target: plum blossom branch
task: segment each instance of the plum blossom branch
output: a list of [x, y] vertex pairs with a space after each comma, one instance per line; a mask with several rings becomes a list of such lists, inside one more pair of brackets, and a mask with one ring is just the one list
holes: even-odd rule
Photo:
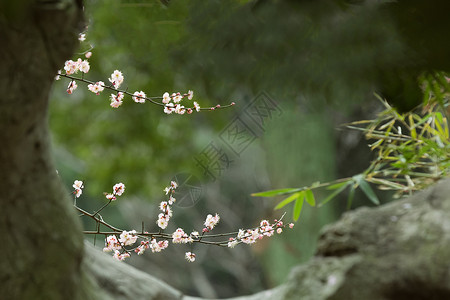
[[[122, 182], [115, 184], [111, 193], [103, 193], [108, 201], [97, 210], [92, 213], [88, 212], [77, 206], [76, 200], [81, 196], [84, 186], [82, 180], [75, 180], [73, 185], [74, 191], [74, 205], [81, 216], [85, 216], [94, 220], [96, 231], [84, 231], [85, 234], [105, 235], [105, 252], [114, 252], [113, 257], [119, 260], [124, 260], [134, 252], [139, 255], [150, 249], [153, 253], [160, 252], [168, 247], [170, 241], [174, 244], [190, 244], [197, 243], [232, 248], [241, 243], [252, 244], [266, 236], [273, 236], [275, 232], [280, 234], [286, 226], [282, 221], [284, 215], [279, 219], [271, 223], [263, 219], [258, 226], [250, 229], [241, 229], [237, 232], [217, 234], [208, 234], [220, 222], [220, 217], [217, 213], [207, 215], [200, 233], [194, 230], [188, 234], [182, 228], [178, 228], [172, 233], [165, 232], [169, 222], [173, 215], [173, 210], [172, 206], [175, 202], [174, 193], [178, 186], [175, 181], [171, 181], [170, 185], [163, 190], [168, 198], [160, 203], [159, 207], [160, 211], [156, 224], [158, 228], [158, 232], [147, 232], [143, 223], [141, 233], [134, 230], [129, 231], [120, 229], [104, 221], [100, 213], [125, 192], [125, 186]], [[124, 80], [123, 72], [115, 70], [108, 79], [110, 83], [106, 84], [102, 81], [96, 82], [83, 78], [90, 70], [90, 65], [88, 61], [92, 54], [92, 45], [88, 51], [84, 53], [86, 59], [69, 60], [65, 62], [64, 73], [60, 70], [55, 79], [59, 80], [62, 76], [70, 80], [67, 90], [67, 94], [72, 94], [78, 87], [77, 81], [87, 85], [88, 90], [99, 96], [105, 89], [113, 92], [110, 96], [110, 107], [117, 108], [122, 105], [125, 96], [129, 96], [135, 103], [143, 103], [148, 102], [163, 107], [165, 114], [191, 114], [195, 111], [211, 111], [235, 106], [234, 102], [223, 106], [219, 104], [213, 107], [203, 108], [195, 101], [188, 107], [183, 106], [181, 101], [192, 100], [194, 96], [194, 92], [190, 90], [186, 93], [177, 92], [173, 93], [165, 92], [162, 96], [150, 97], [143, 91], [128, 92], [128, 89], [119, 89]], [[185, 257], [190, 263], [196, 260], [196, 254], [192, 252], [185, 252]], [[86, 39], [85, 33], [81, 33], [78, 38], [81, 42]], [[107, 227], [109, 231], [102, 231], [101, 226]], [[75, 77], [76, 73], [81, 73], [81, 77]], [[291, 229], [293, 224], [288, 224]], [[228, 236], [228, 240], [223, 239]]]
[[[115, 92], [109, 96], [111, 101], [110, 106], [114, 108], [117, 108], [122, 105], [125, 95], [129, 96], [137, 103], [144, 103], [147, 101], [153, 104], [158, 105], [163, 107], [166, 114], [170, 114], [174, 113], [179, 114], [191, 114], [194, 110], [198, 112], [203, 111], [214, 111], [212, 110], [227, 108], [235, 105], [234, 102], [222, 106], [218, 103], [216, 106], [205, 108], [201, 108], [199, 104], [194, 100], [191, 107], [186, 107], [180, 103], [184, 99], [192, 100], [194, 95], [193, 91], [189, 90], [187, 93], [183, 93], [178, 92], [170, 94], [166, 91], [162, 96], [148, 97], [144, 91], [137, 91], [133, 93], [126, 91], [128, 90], [119, 89], [119, 86], [124, 82], [124, 77], [121, 71], [115, 70], [108, 79], [110, 83], [109, 86], [102, 81], [93, 82], [84, 78], [84, 74], [88, 73], [90, 69], [89, 61], [80, 59], [79, 57], [77, 61], [67, 60], [64, 67], [65, 72], [64, 74], [59, 71], [55, 79], [58, 80], [62, 77], [69, 79], [71, 79], [67, 88], [67, 93], [71, 94], [78, 88], [77, 81], [85, 83], [90, 91], [95, 94], [98, 95], [106, 89]], [[72, 76], [78, 72], [82, 73], [81, 77]], [[159, 98], [161, 102], [154, 100]]]
[[[266, 236], [268, 237], [272, 236], [276, 233], [280, 235], [286, 226], [292, 228], [294, 224], [285, 225], [282, 221], [284, 214], [280, 218], [271, 223], [266, 220], [262, 220], [258, 226], [250, 229], [241, 229], [237, 232], [214, 234], [206, 234], [214, 229], [221, 219], [218, 214], [208, 214], [203, 224], [201, 234], [197, 231], [193, 231], [188, 234], [182, 228], [178, 228], [172, 233], [168, 233], [164, 232], [173, 214], [172, 206], [176, 200], [173, 196], [178, 185], [175, 181], [171, 181], [170, 185], [163, 190], [168, 197], [167, 201], [162, 201], [159, 206], [161, 211], [156, 222], [159, 231], [155, 232], [146, 232], [143, 224], [141, 232], [134, 230], [128, 231], [117, 228], [104, 221], [99, 213], [118, 197], [122, 195], [125, 189], [125, 185], [121, 183], [114, 185], [112, 193], [105, 193], [105, 197], [109, 201], [92, 214], [80, 208], [74, 203], [76, 209], [83, 215], [93, 219], [96, 223], [96, 230], [92, 231], [84, 231], [84, 234], [91, 235], [105, 235], [105, 246], [103, 250], [106, 252], [114, 252], [113, 257], [119, 260], [124, 260], [133, 252], [141, 256], [148, 248], [153, 252], [160, 252], [169, 246], [169, 240], [174, 244], [191, 244], [195, 243], [209, 245], [232, 248], [241, 243], [252, 244]], [[82, 194], [83, 182], [76, 179], [73, 185], [74, 189], [74, 199], [78, 198]], [[189, 262], [195, 261], [195, 253], [190, 252], [186, 252], [185, 257]], [[105, 226], [110, 231], [100, 231], [100, 225]], [[135, 244], [140, 238], [140, 242], [136, 247]], [[223, 240], [223, 237], [229, 237], [229, 240]]]

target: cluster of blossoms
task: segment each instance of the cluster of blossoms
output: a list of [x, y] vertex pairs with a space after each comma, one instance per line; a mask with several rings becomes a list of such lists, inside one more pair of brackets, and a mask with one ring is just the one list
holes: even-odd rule
[[[79, 71], [83, 73], [85, 73], [89, 72], [90, 68], [89, 62], [87, 60], [83, 60], [79, 57], [77, 61], [68, 60], [65, 64], [64, 69], [67, 75], [71, 75], [76, 73]], [[74, 91], [78, 86], [75, 81], [76, 80], [71, 80], [67, 88], [67, 93], [72, 94]], [[60, 75], [57, 75], [56, 79], [58, 80], [60, 76]], [[60, 74], [60, 70], [59, 73]]]
[[[66, 75], [71, 75], [75, 74], [79, 71], [86, 74], [90, 69], [89, 62], [80, 58], [77, 61], [67, 60], [64, 67], [65, 73], [64, 75], [59, 71], [56, 79], [58, 80], [60, 76], [65, 76], [71, 79], [71, 80], [67, 88], [67, 93], [72, 94], [78, 86], [75, 79], [88, 83], [87, 89], [98, 96], [106, 88], [116, 92], [110, 95], [110, 107], [117, 108], [122, 105], [125, 94], [129, 94], [135, 103], [145, 103], [147, 99], [154, 103], [159, 104], [146, 96], [146, 93], [142, 91], [137, 91], [132, 94], [118, 89], [124, 80], [123, 72], [115, 69], [108, 80], [111, 84], [107, 86], [103, 81], [91, 82], [87, 81], [82, 78], [76, 78]], [[167, 92], [161, 97], [153, 97], [156, 98], [162, 98], [162, 102], [165, 114], [191, 114], [195, 109], [198, 113], [201, 109], [199, 104], [194, 101], [191, 108], [187, 108], [179, 102], [186, 98], [189, 100], [193, 100], [193, 91], [190, 90], [186, 93], [182, 94], [179, 92], [170, 94]], [[88, 52], [90, 58], [91, 53]]]
[[74, 190], [73, 194], [74, 194], [76, 198], [79, 198], [82, 193], [82, 188], [84, 188], [83, 183], [83, 181], [77, 180], [75, 180], [73, 186]]
[[89, 84], [88, 87], [89, 91], [98, 95], [104, 90], [105, 86], [104, 82], [103, 81], [99, 81], [93, 84]]
[[64, 69], [66, 73], [66, 75], [71, 75], [76, 73], [79, 71], [83, 73], [88, 73], [90, 69], [90, 66], [88, 61], [87, 60], [83, 60], [80, 58], [78, 58], [77, 61], [69, 60], [65, 62], [65, 64]]
[[203, 228], [203, 232], [208, 232], [214, 228], [218, 223], [220, 219], [219, 215], [216, 212], [215, 216], [213, 216], [210, 214], [208, 214], [205, 222], [204, 223], [205, 227]]
[[[149, 249], [154, 253], [160, 252], [168, 247], [170, 239], [175, 244], [192, 244], [195, 242], [212, 244], [232, 248], [241, 243], [252, 244], [266, 236], [271, 237], [276, 233], [280, 234], [285, 227], [293, 228], [294, 224], [285, 225], [281, 220], [276, 220], [272, 223], [266, 220], [262, 220], [257, 228], [242, 230], [244, 229], [240, 229], [236, 236], [230, 238], [226, 241], [211, 242], [209, 239], [226, 235], [231, 236], [236, 233], [213, 235], [206, 234], [213, 230], [220, 221], [220, 216], [217, 214], [208, 214], [203, 224], [204, 226], [201, 234], [197, 231], [193, 231], [189, 234], [185, 232], [182, 228], [177, 228], [172, 234], [164, 233], [162, 230], [166, 229], [169, 221], [173, 214], [172, 206], [176, 200], [173, 196], [178, 186], [177, 182], [171, 181], [170, 185], [164, 189], [165, 194], [168, 195], [168, 199], [160, 203], [159, 208], [163, 212], [158, 215], [158, 219], [156, 223], [159, 228], [159, 232], [150, 233], [143, 230], [138, 233], [134, 230], [121, 232], [115, 229], [115, 233], [106, 237], [105, 243], [104, 252], [114, 252], [113, 257], [121, 261], [129, 257], [133, 250], [137, 255], [142, 255], [145, 251]], [[116, 196], [121, 196], [124, 192], [126, 186], [122, 183], [118, 183], [113, 186], [113, 193], [106, 193], [106, 198], [110, 201], [94, 214], [90, 216], [95, 218], [98, 213], [112, 201], [116, 200]], [[75, 197], [80, 197], [83, 186], [83, 181], [76, 180], [73, 185]], [[188, 262], [194, 262], [196, 258], [195, 252], [186, 252], [185, 257]], [[138, 241], [138, 237], [142, 239], [138, 246], [133, 246]], [[96, 221], [109, 226], [100, 219]], [[162, 238], [159, 242], [156, 238]]]
[[119, 250], [122, 248], [116, 236], [115, 235], [111, 235], [106, 238], [106, 245], [103, 249], [104, 252], [108, 252], [112, 251]]
[[146, 250], [150, 248], [153, 253], [158, 252], [160, 252], [168, 247], [169, 243], [167, 240], [163, 240], [158, 242], [155, 238], [152, 238], [150, 242], [147, 240], [143, 241], [142, 240], [140, 245], [134, 250], [138, 255], [142, 255], [145, 251]]
[[[166, 114], [170, 114], [174, 113], [179, 114], [183, 114], [187, 113], [190, 114], [194, 111], [193, 110], [192, 108], [185, 108], [185, 106], [181, 105], [180, 102], [181, 102], [183, 98], [187, 98], [188, 100], [192, 100], [193, 96], [193, 91], [189, 90], [188, 93], [184, 94], [178, 93], [180, 92], [170, 94], [167, 92], [164, 93], [162, 98], [162, 102], [165, 106], [164, 107], [164, 111]], [[198, 103], [194, 101], [193, 104], [194, 105], [194, 109], [198, 112], [200, 111], [200, 107]]]
[[176, 182], [172, 180], [170, 186], [165, 188], [164, 190], [166, 195], [170, 195], [168, 201], [163, 201], [161, 202], [159, 207], [162, 212], [158, 215], [158, 219], [156, 222], [159, 228], [164, 229], [167, 227], [169, 221], [172, 216], [173, 212], [171, 207], [176, 200], [173, 196], [173, 195], [175, 191], [178, 186]]
[[111, 201], [115, 201], [117, 199], [116, 196], [121, 196], [123, 193], [125, 189], [125, 185], [122, 183], [118, 183], [113, 186], [113, 192], [111, 193], [104, 193], [106, 198], [107, 199]]
[[[271, 224], [266, 220], [262, 220], [259, 227], [252, 229], [248, 229], [246, 230], [240, 229], [236, 237], [234, 238], [230, 238], [228, 242], [228, 247], [233, 248], [241, 242], [247, 244], [252, 244], [261, 239], [265, 236], [269, 237], [273, 236], [275, 231], [279, 234], [281, 234], [285, 226], [281, 220], [275, 220], [273, 224]], [[287, 225], [292, 229], [294, 226], [293, 222]]]
[[[192, 100], [194, 92], [190, 90], [186, 93], [182, 93], [178, 92], [170, 94], [168, 92], [164, 93], [162, 97], [149, 97], [142, 91], [137, 91], [133, 93], [128, 92], [127, 89], [123, 90], [119, 90], [120, 85], [124, 82], [123, 72], [115, 69], [108, 79], [111, 84], [107, 85], [102, 81], [92, 82], [84, 79], [83, 75], [89, 72], [90, 68], [88, 60], [92, 55], [91, 49], [94, 47], [90, 44], [90, 48], [86, 51], [84, 55], [86, 59], [79, 58], [75, 61], [71, 60], [66, 60], [64, 67], [64, 74], [59, 70], [55, 79], [59, 80], [61, 76], [70, 79], [66, 92], [72, 94], [78, 87], [76, 80], [86, 83], [88, 90], [97, 95], [98, 95], [106, 89], [112, 90], [113, 92], [110, 97], [110, 107], [117, 108], [121, 106], [125, 95], [130, 95], [135, 103], [145, 103], [146, 101], [162, 106], [165, 114], [191, 114], [194, 110], [198, 112], [202, 109], [195, 100], [190, 107], [186, 107], [180, 103], [184, 99]], [[80, 42], [86, 41], [86, 33], [80, 33], [78, 37]], [[84, 73], [80, 78], [72, 76], [79, 72]], [[213, 110], [222, 106], [217, 105], [208, 109]], [[225, 107], [236, 105], [233, 101], [230, 105], [226, 105]], [[154, 100], [155, 99], [162, 99], [162, 103]]]
[[172, 242], [175, 243], [181, 243], [185, 244], [187, 243], [191, 243], [194, 241], [192, 236], [188, 236], [184, 231], [182, 228], [178, 228], [172, 235]]
[[114, 253], [113, 257], [121, 261], [130, 256], [131, 255], [127, 252], [120, 253], [124, 246], [128, 246], [134, 244], [138, 238], [135, 230], [131, 230], [133, 231], [123, 231], [120, 235], [118, 240], [115, 235], [111, 235], [106, 238], [106, 245], [102, 251], [107, 252], [114, 251]]

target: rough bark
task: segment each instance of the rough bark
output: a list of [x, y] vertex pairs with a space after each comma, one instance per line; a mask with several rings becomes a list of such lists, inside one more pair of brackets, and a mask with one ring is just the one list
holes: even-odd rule
[[79, 223], [70, 204], [67, 193], [61, 184], [50, 156], [47, 117], [48, 96], [55, 74], [77, 45], [77, 34], [81, 20], [81, 11], [73, 1], [45, 2], [46, 1], [0, 1], [0, 139], [1, 143], [0, 152], [0, 232], [4, 245], [0, 262], [0, 290], [5, 299], [77, 299], [80, 282], [80, 270], [83, 246]]

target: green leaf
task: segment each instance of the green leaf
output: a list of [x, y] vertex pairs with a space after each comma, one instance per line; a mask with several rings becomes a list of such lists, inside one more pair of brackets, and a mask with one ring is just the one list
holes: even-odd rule
[[414, 121], [412, 115], [409, 115], [410, 131], [412, 139], [416, 139], [417, 137], [417, 133], [415, 127]]
[[359, 183], [360, 186], [362, 190], [366, 195], [374, 204], [379, 205], [380, 203], [378, 198], [368, 183], [364, 180], [360, 180]]
[[320, 207], [324, 205], [331, 200], [337, 195], [343, 191], [348, 185], [352, 183], [353, 182], [346, 182], [342, 184], [341, 183], [341, 187], [337, 189], [333, 192], [324, 200], [319, 204], [319, 208]]
[[371, 181], [372, 183], [380, 185], [385, 185], [385, 186], [400, 190], [402, 190], [406, 187], [402, 185], [395, 182], [392, 182], [384, 179], [378, 178], [372, 178]]
[[299, 218], [303, 205], [304, 199], [303, 197], [299, 197], [295, 203], [293, 213], [293, 217], [294, 221], [297, 221]]
[[348, 185], [349, 184], [351, 180], [347, 180], [349, 181], [343, 181], [345, 182], [338, 183], [331, 185], [326, 188], [328, 190], [335, 190], [340, 188], [345, 185]]
[[354, 197], [355, 191], [355, 185], [353, 184], [350, 189], [348, 198], [347, 203], [347, 210], [350, 210], [351, 208], [352, 202]]
[[273, 209], [276, 210], [281, 208], [293, 201], [297, 199], [298, 198], [302, 198], [302, 200], [304, 196], [304, 192], [302, 191], [293, 194], [282, 201]]
[[316, 203], [314, 195], [312, 191], [310, 190], [306, 190], [305, 193], [305, 197], [306, 201], [310, 206], [314, 207]]
[[263, 192], [255, 193], [251, 194], [252, 196], [263, 197], [271, 197], [279, 195], [288, 194], [300, 191], [304, 188], [285, 188], [283, 189], [279, 189], [271, 190]]

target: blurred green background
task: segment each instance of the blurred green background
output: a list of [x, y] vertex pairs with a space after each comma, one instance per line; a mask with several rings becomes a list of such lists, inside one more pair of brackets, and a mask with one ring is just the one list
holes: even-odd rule
[[[50, 125], [53, 133], [54, 155], [60, 176], [70, 191], [74, 179], [84, 180], [85, 190], [77, 205], [92, 212], [106, 202], [102, 192], [110, 192], [114, 183], [123, 182], [126, 186], [125, 194], [102, 213], [104, 219], [118, 227], [139, 230], [143, 221], [148, 231], [155, 231], [159, 202], [165, 199], [163, 189], [177, 173], [194, 174], [203, 192], [191, 207], [176, 206], [168, 232], [180, 227], [199, 230], [207, 214], [218, 212], [222, 218], [216, 232], [225, 232], [257, 225], [261, 219], [279, 218], [283, 212], [272, 210], [278, 199], [251, 198], [251, 193], [277, 188], [296, 187], [355, 174], [366, 168], [370, 155], [359, 133], [335, 130], [342, 123], [373, 116], [380, 109], [373, 96], [374, 90], [395, 100], [398, 108], [410, 108], [421, 101], [414, 75], [427, 63], [422, 52], [410, 49], [401, 18], [396, 18], [396, 9], [390, 10], [371, 1], [193, 1], [86, 0], [87, 40], [82, 43], [77, 58], [92, 45], [91, 70], [85, 78], [105, 81], [116, 68], [124, 73], [125, 80], [122, 86], [131, 92], [143, 90], [149, 96], [161, 96], [165, 92], [194, 90], [194, 99], [204, 107], [237, 102], [233, 108], [189, 115], [166, 115], [159, 106], [135, 103], [127, 96], [119, 109], [110, 108], [108, 91], [96, 97], [82, 82], [72, 96], [64, 92], [69, 81], [63, 79], [55, 83], [50, 106]], [[165, 252], [129, 258], [129, 263], [167, 282], [187, 294], [213, 298], [249, 294], [283, 283], [293, 265], [307, 261], [313, 254], [320, 228], [339, 217], [345, 206], [345, 197], [320, 209], [305, 207], [294, 229], [251, 246], [241, 245], [232, 250], [202, 246], [170, 246]], [[214, 181], [206, 178], [195, 160], [211, 141], [223, 148], [232, 161]], [[220, 138], [239, 115], [255, 133], [255, 138], [240, 155], [233, 154]], [[267, 95], [277, 106], [277, 114], [266, 118], [263, 129], [250, 121], [245, 108], [261, 95]], [[183, 258], [186, 250], [197, 253], [197, 263], [189, 264]], [[357, 205], [368, 205], [369, 201], [357, 196]], [[103, 248], [103, 237], [97, 237], [96, 244]], [[84, 219], [87, 230], [95, 225]], [[288, 209], [285, 221], [290, 221], [291, 213]], [[402, 10], [402, 17], [408, 20], [406, 12]]]

